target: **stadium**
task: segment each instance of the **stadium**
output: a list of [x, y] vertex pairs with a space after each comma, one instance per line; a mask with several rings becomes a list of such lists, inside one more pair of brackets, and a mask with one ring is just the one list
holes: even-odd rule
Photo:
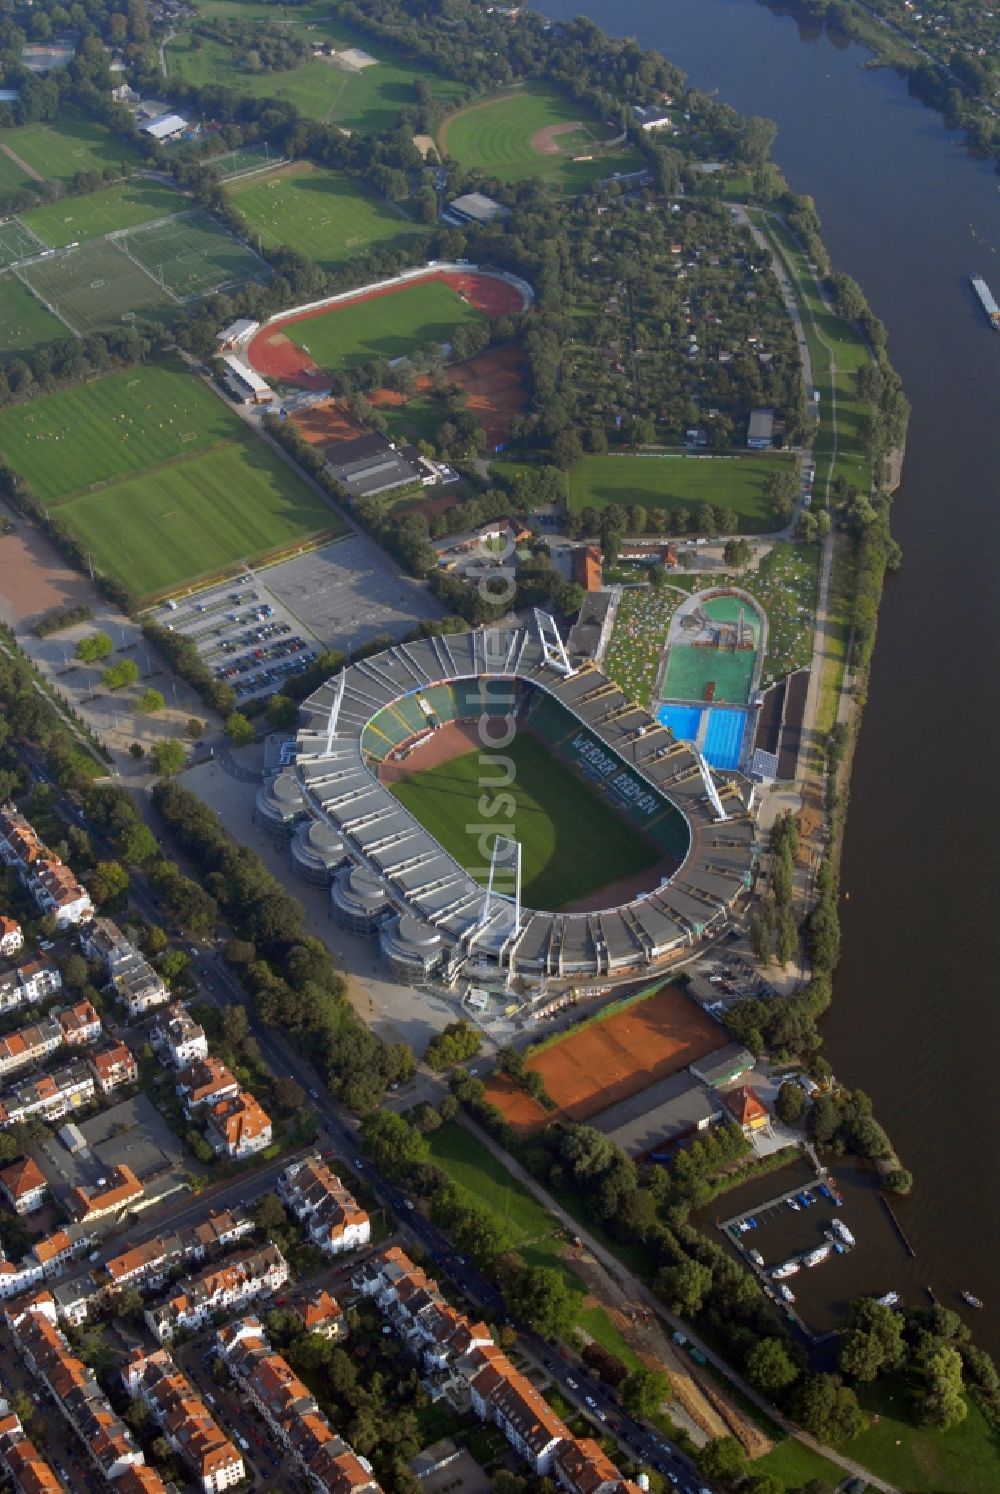
[[[290, 765], [258, 790], [257, 821], [274, 835], [292, 837], [292, 864], [313, 884], [329, 883], [333, 915], [345, 928], [378, 935], [383, 956], [397, 978], [419, 985], [432, 977], [450, 986], [459, 978], [540, 991], [551, 982], [644, 973], [725, 928], [747, 899], [757, 851], [751, 786], [738, 775], [714, 775], [700, 755], [623, 694], [590, 659], [568, 654], [551, 619], [536, 611], [534, 622], [507, 632], [489, 628], [398, 645], [353, 665], [321, 686], [306, 702]], [[589, 825], [579, 823], [588, 802], [613, 825], [630, 827], [646, 849], [641, 875], [618, 880], [580, 906], [533, 908], [522, 904], [520, 835], [489, 834], [486, 861], [475, 877], [394, 791], [401, 767], [420, 774], [421, 752], [434, 752], [439, 733], [470, 730], [474, 722], [487, 763], [524, 729], [552, 753], [552, 788], [576, 783], [576, 830], [587, 840]], [[603, 829], [595, 832], [589, 850], [597, 863], [614, 854]], [[475, 798], [462, 805], [476, 816]]]

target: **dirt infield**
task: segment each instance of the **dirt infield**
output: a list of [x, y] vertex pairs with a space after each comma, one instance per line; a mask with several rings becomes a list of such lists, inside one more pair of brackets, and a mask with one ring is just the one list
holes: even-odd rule
[[346, 414], [333, 399], [320, 402], [292, 415], [291, 422], [306, 442], [311, 445], [321, 446], [348, 441], [365, 434], [364, 429]]
[[566, 134], [587, 130], [586, 121], [577, 121], [557, 123], [546, 127], [540, 130], [532, 137], [531, 144], [532, 149], [539, 155], [554, 155], [561, 154], [561, 149], [558, 143], [559, 137]]
[[387, 296], [416, 285], [437, 281], [447, 285], [477, 310], [492, 318], [521, 311], [524, 307], [521, 293], [509, 282], [483, 272], [434, 271], [425, 276], [360, 292], [341, 301], [290, 314], [261, 328], [249, 342], [244, 355], [249, 365], [263, 377], [309, 389], [329, 387], [329, 376], [305, 352], [287, 337], [284, 329], [297, 323], [335, 314], [342, 307]]
[[[628, 1006], [604, 1020], [594, 1021], [528, 1058], [527, 1068], [541, 1074], [546, 1091], [559, 1109], [547, 1115], [548, 1120], [582, 1122], [724, 1045], [727, 1034], [678, 986], [666, 985], [649, 997]], [[490, 1081], [486, 1096], [506, 1114], [505, 1094]]]

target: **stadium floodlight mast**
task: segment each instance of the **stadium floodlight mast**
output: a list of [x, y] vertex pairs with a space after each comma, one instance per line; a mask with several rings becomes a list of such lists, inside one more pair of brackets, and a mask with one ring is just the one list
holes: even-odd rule
[[569, 679], [576, 672], [571, 665], [563, 642], [557, 626], [552, 616], [535, 607], [534, 616], [545, 661]]
[[718, 821], [724, 821], [728, 818], [704, 755], [699, 749], [695, 748], [695, 753], [704, 786]]

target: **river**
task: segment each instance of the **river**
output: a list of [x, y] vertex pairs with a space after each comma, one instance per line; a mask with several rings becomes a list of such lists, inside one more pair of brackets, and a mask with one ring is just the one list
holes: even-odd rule
[[996, 1289], [1000, 1174], [1000, 947], [1000, 822], [995, 751], [1000, 740], [1000, 521], [999, 337], [990, 331], [967, 283], [980, 270], [1000, 293], [1000, 185], [991, 164], [973, 161], [936, 114], [908, 97], [904, 83], [888, 70], [863, 70], [866, 50], [745, 0], [548, 0], [542, 8], [555, 20], [583, 12], [608, 31], [656, 48], [744, 113], [767, 115], [779, 125], [774, 155], [794, 190], [814, 195], [834, 265], [856, 277], [890, 334], [890, 354], [913, 406], [903, 483], [892, 516], [905, 564], [887, 586], [852, 788], [843, 869], [843, 952], [833, 1008], [823, 1023], [828, 1054], [843, 1082], [867, 1090], [917, 1185], [896, 1210], [918, 1256], [886, 1263], [907, 1303], [922, 1300], [925, 1283], [950, 1307], [963, 1287], [987, 1299], [983, 1314], [968, 1313], [981, 1345], [1000, 1357], [1000, 1303]]

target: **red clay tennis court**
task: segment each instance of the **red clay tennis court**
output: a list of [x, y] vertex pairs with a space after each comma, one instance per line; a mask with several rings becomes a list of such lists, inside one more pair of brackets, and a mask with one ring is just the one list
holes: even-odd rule
[[[725, 1045], [727, 1033], [676, 985], [667, 985], [650, 996], [634, 1002], [607, 1018], [573, 1032], [528, 1059], [527, 1067], [541, 1075], [547, 1093], [559, 1108], [545, 1117], [549, 1120], [583, 1121]], [[494, 1095], [492, 1081], [487, 1096], [507, 1114], [504, 1094]]]

